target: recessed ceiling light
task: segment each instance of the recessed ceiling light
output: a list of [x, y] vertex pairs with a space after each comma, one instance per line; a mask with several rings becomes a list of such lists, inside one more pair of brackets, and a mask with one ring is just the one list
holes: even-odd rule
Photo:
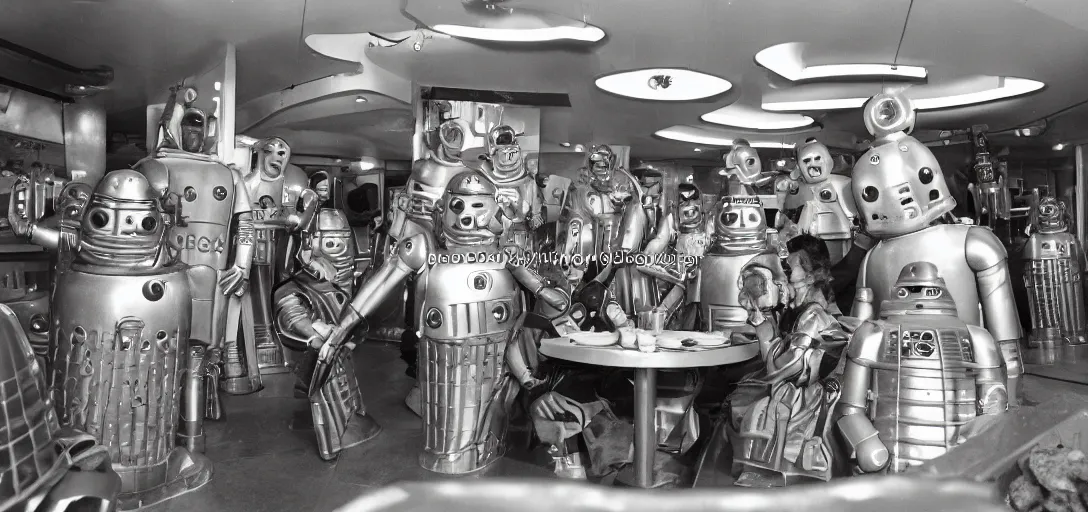
[[498, 28], [439, 24], [431, 29], [455, 37], [469, 39], [503, 42], [543, 42], [561, 40], [571, 40], [589, 42], [597, 42], [604, 38], [606, 34], [601, 28], [592, 25], [572, 26], [561, 26], [537, 28]]
[[700, 148], [694, 148], [694, 152], [700, 152], [703, 150]]
[[220, 91], [222, 86], [221, 82], [217, 81], [215, 83], [214, 81], [213, 87], [215, 91]]
[[581, 144], [578, 144], [574, 146], [574, 151], [577, 152], [583, 152], [585, 151], [585, 147]]
[[[658, 131], [654, 135], [666, 139], [689, 143], [713, 146], [729, 146], [733, 144], [734, 138], [714, 134], [705, 129], [689, 126], [675, 126]], [[747, 139], [752, 147], [774, 149], [793, 149], [796, 144], [773, 141], [760, 141]]]
[[367, 99], [366, 98], [362, 96], [359, 96], [355, 98], [355, 102], [358, 103], [363, 103], [367, 102]]
[[1044, 87], [1044, 83], [1034, 80], [1010, 77], [1004, 77], [1000, 80], [1001, 86], [991, 89], [962, 94], [939, 97], [911, 99], [917, 110], [929, 110], [958, 107], [1009, 98], [1034, 92]]
[[809, 80], [842, 77], [898, 77], [916, 79], [925, 79], [928, 73], [925, 67], [883, 64], [839, 64], [806, 66], [803, 59], [804, 51], [807, 45], [803, 43], [791, 42], [768, 47], [755, 55], [756, 62], [761, 66], [791, 81]]
[[794, 114], [782, 114], [765, 112], [753, 107], [733, 104], [703, 115], [700, 119], [705, 122], [734, 127], [758, 130], [783, 130], [801, 128], [811, 125], [815, 122], [811, 117]]
[[1065, 147], [1065, 145], [1061, 143], [1054, 145], [1053, 148], [1054, 151], [1060, 151], [1064, 149]]
[[621, 72], [597, 78], [594, 84], [600, 89], [613, 94], [636, 99], [662, 101], [689, 101], [703, 99], [721, 94], [731, 89], [732, 85], [729, 81], [715, 76], [691, 70], [674, 68], [655, 68]]
[[571, 143], [567, 142], [564, 142], [560, 143], [560, 146], [565, 147], [570, 147], [571, 145]]

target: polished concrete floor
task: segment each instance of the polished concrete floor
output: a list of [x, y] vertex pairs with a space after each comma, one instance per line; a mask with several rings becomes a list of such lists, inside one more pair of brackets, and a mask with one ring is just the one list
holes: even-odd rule
[[[449, 478], [426, 472], [417, 465], [416, 456], [422, 441], [420, 419], [406, 408], [403, 401], [413, 382], [407, 377], [396, 345], [381, 342], [369, 342], [358, 346], [355, 353], [357, 371], [369, 411], [385, 429], [376, 439], [364, 445], [347, 450], [334, 462], [324, 462], [317, 456], [307, 400], [292, 398], [293, 376], [286, 374], [265, 378], [266, 389], [256, 395], [224, 398], [227, 420], [208, 424], [207, 456], [214, 462], [214, 479], [201, 489], [144, 510], [179, 512], [184, 511], [219, 512], [317, 512], [332, 511], [378, 487], [400, 481]], [[506, 476], [536, 478], [554, 478], [541, 448], [529, 452], [525, 432], [515, 432], [509, 455], [481, 476]], [[1088, 386], [1055, 376], [1027, 375], [1023, 391], [1026, 406], [1037, 404], [1061, 394], [1074, 394], [1088, 397]], [[710, 486], [727, 485], [732, 480], [724, 473], [709, 477]]]

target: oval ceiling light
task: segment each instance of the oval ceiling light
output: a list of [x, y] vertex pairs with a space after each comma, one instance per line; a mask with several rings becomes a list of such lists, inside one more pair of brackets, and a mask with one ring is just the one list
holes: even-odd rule
[[[716, 133], [704, 128], [689, 126], [678, 125], [655, 132], [655, 136], [671, 140], [709, 146], [731, 146], [735, 138]], [[735, 137], [747, 139], [752, 147], [772, 149], [793, 149], [795, 144], [776, 141], [759, 141], [744, 137]]]
[[1039, 81], [1012, 77], [1002, 77], [1000, 80], [1001, 84], [995, 88], [962, 94], [937, 97], [912, 99], [912, 102], [917, 110], [930, 110], [950, 108], [970, 105], [1011, 98], [1031, 93], [1042, 89], [1045, 84]]
[[816, 80], [843, 77], [893, 77], [909, 79], [925, 79], [929, 73], [925, 67], [884, 64], [839, 64], [806, 66], [803, 57], [806, 43], [792, 42], [768, 47], [755, 54], [755, 60], [759, 65], [791, 81]]
[[843, 98], [841, 99], [829, 99], [775, 102], [767, 102], [762, 104], [762, 108], [768, 111], [779, 112], [817, 111], [850, 109], [861, 108], [869, 98]]
[[812, 125], [814, 121], [811, 117], [795, 114], [782, 114], [765, 112], [756, 108], [743, 105], [732, 104], [703, 115], [700, 120], [710, 123], [733, 127], [757, 130], [784, 130], [801, 128]]
[[595, 85], [600, 89], [606, 92], [629, 98], [657, 101], [693, 101], [719, 95], [730, 90], [733, 85], [727, 80], [700, 72], [677, 68], [654, 68], [621, 72], [596, 78]]
[[605, 32], [598, 27], [586, 24], [579, 26], [557, 26], [537, 28], [515, 28], [479, 27], [456, 25], [439, 24], [432, 27], [433, 30], [458, 38], [500, 42], [544, 42], [562, 40], [569, 40], [593, 43], [600, 41], [606, 36]]

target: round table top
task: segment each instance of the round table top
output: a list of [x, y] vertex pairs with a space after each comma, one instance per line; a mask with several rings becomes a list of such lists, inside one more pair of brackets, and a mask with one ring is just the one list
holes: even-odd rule
[[627, 368], [675, 369], [718, 366], [745, 362], [759, 355], [759, 343], [752, 342], [740, 344], [728, 343], [722, 346], [689, 351], [675, 350], [659, 350], [647, 353], [636, 350], [624, 349], [618, 345], [604, 346], [591, 346], [575, 344], [566, 337], [542, 339], [540, 349], [541, 353], [549, 357], [574, 362], [599, 366]]

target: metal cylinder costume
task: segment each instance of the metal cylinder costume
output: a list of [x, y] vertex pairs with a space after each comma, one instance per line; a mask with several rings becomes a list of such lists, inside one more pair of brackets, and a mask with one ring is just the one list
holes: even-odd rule
[[[291, 154], [290, 146], [282, 139], [274, 137], [257, 142], [253, 148], [257, 156], [257, 165], [243, 178], [252, 206], [255, 231], [253, 263], [250, 276], [248, 294], [243, 299], [242, 317], [244, 338], [252, 337], [252, 343], [247, 339], [245, 348], [255, 347], [256, 352], [243, 354], [245, 358], [255, 358], [262, 374], [289, 372], [282, 345], [274, 326], [271, 299], [280, 254], [276, 254], [282, 238], [308, 224], [317, 210], [317, 194], [308, 188], [309, 182], [303, 170], [288, 165]], [[226, 361], [230, 365], [232, 354], [228, 353]]]
[[273, 298], [276, 327], [286, 347], [304, 353], [295, 359], [299, 361], [296, 367], [302, 389], [309, 396], [319, 455], [326, 460], [334, 460], [342, 450], [369, 441], [380, 433], [381, 428], [366, 411], [350, 351], [343, 351], [338, 354], [329, 377], [319, 391], [311, 393], [308, 388], [318, 351], [311, 345], [319, 345], [331, 327], [336, 324], [345, 305], [352, 298], [354, 277], [355, 251], [351, 227], [341, 210], [321, 209], [312, 228], [305, 228], [298, 260], [302, 269], [293, 278], [277, 288]]
[[810, 234], [824, 241], [828, 245], [832, 264], [839, 262], [851, 248], [856, 210], [849, 177], [832, 174], [834, 163], [828, 147], [811, 137], [797, 151], [797, 169], [792, 172], [789, 178], [778, 183], [776, 187], [781, 201], [782, 216], [797, 225], [801, 234]]
[[[177, 253], [180, 262], [190, 266], [206, 268], [193, 273], [192, 330], [190, 334], [193, 358], [189, 366], [194, 376], [206, 373], [208, 382], [204, 389], [211, 406], [209, 418], [216, 419], [217, 385], [221, 384], [224, 391], [233, 395], [258, 391], [262, 386], [255, 361], [246, 361], [238, 357], [240, 350], [237, 334], [241, 304], [238, 296], [245, 287], [253, 254], [254, 235], [250, 201], [240, 173], [203, 152], [208, 146], [208, 123], [204, 113], [190, 105], [185, 109], [171, 101], [175, 107], [164, 112], [160, 145], [153, 155], [137, 163], [133, 168], [143, 175], [165, 203], [176, 209], [176, 220], [167, 240]], [[222, 369], [223, 380], [219, 382], [220, 367], [217, 363], [225, 351], [227, 363]], [[195, 91], [185, 97], [190, 102], [196, 98]]]
[[695, 288], [700, 306], [699, 330], [712, 331], [745, 324], [748, 314], [739, 302], [738, 278], [745, 267], [752, 265], [760, 265], [774, 272], [776, 286], [785, 287], [787, 280], [777, 253], [768, 243], [766, 218], [762, 203], [758, 196], [747, 194], [748, 186], [731, 177], [713, 213], [713, 226], [709, 247], [700, 263]]
[[488, 160], [484, 164], [481, 169], [497, 187], [497, 196], [502, 216], [503, 230], [500, 240], [500, 247], [512, 255], [519, 256], [535, 252], [535, 239], [532, 235], [534, 230], [543, 225], [544, 201], [543, 194], [524, 161], [524, 154], [517, 140], [517, 133], [510, 126], [497, 126], [489, 131], [487, 139]]
[[1051, 197], [1045, 197], [1034, 206], [1032, 232], [1022, 252], [1025, 265], [1024, 279], [1029, 298], [1032, 328], [1027, 345], [1029, 349], [1051, 349], [1065, 345], [1085, 345], [1086, 316], [1082, 276], [1084, 269], [1084, 253], [1076, 236], [1068, 231], [1064, 204]]
[[564, 307], [568, 298], [560, 292], [546, 288], [542, 279], [529, 269], [506, 262], [497, 243], [501, 227], [495, 186], [482, 173], [466, 172], [453, 177], [435, 213], [437, 247], [431, 248], [427, 237], [416, 235], [400, 242], [396, 253], [359, 289], [321, 349], [314, 383], [323, 382], [330, 369], [321, 370], [343, 346], [349, 332], [411, 274], [418, 274], [414, 291], [420, 312], [419, 378], [422, 395], [425, 445], [418, 460], [425, 469], [441, 473], [462, 474], [484, 469], [504, 455], [508, 412], [518, 389], [506, 362], [506, 350], [523, 322], [522, 286], [557, 307]]
[[[901, 96], [880, 93], [866, 104], [864, 122], [874, 137], [873, 145], [854, 167], [852, 177], [853, 194], [864, 229], [877, 241], [866, 255], [858, 272], [857, 287], [872, 289], [873, 305], [892, 298], [898, 269], [916, 261], [929, 261], [939, 269], [957, 306], [960, 319], [972, 325], [985, 327], [997, 341], [1003, 353], [1008, 371], [1010, 404], [1017, 404], [1018, 379], [1022, 373], [1020, 346], [1021, 331], [1008, 269], [1006, 250], [990, 229], [977, 226], [942, 222], [956, 205], [935, 157], [924, 144], [907, 134], [914, 126], [914, 112], [909, 100]], [[859, 316], [856, 301], [854, 317]]]
[[[121, 509], [150, 505], [208, 483], [211, 475], [211, 463], [197, 452], [203, 448], [204, 376], [198, 372], [205, 347], [189, 343], [192, 318], [192, 284], [201, 282], [202, 273], [214, 274], [213, 269], [176, 264], [166, 240], [167, 227], [159, 197], [142, 174], [129, 170], [112, 171], [101, 180], [90, 199], [78, 236], [69, 242], [77, 249], [75, 262], [58, 278], [54, 298], [54, 334], [50, 385], [61, 424], [86, 431], [107, 448], [116, 470], [122, 479]], [[33, 242], [54, 247], [61, 233], [30, 224], [29, 235]]]
[[78, 510], [113, 510], [122, 483], [111, 467], [109, 453], [90, 436], [77, 430], [59, 427], [56, 413], [51, 406], [42, 368], [36, 362], [33, 352], [14, 312], [4, 305], [0, 305], [0, 400], [3, 404], [0, 422], [0, 510], [58, 512], [72, 509], [74, 503]]
[[963, 441], [966, 424], [978, 416], [1004, 413], [1008, 407], [1004, 362], [998, 345], [985, 329], [965, 322], [957, 317], [957, 304], [934, 263], [920, 261], [907, 264], [902, 270], [889, 298], [881, 302], [879, 320], [868, 320], [856, 330], [849, 345], [838, 410], [837, 428], [856, 456], [857, 469], [864, 473], [884, 472], [899, 473], [943, 454]]

